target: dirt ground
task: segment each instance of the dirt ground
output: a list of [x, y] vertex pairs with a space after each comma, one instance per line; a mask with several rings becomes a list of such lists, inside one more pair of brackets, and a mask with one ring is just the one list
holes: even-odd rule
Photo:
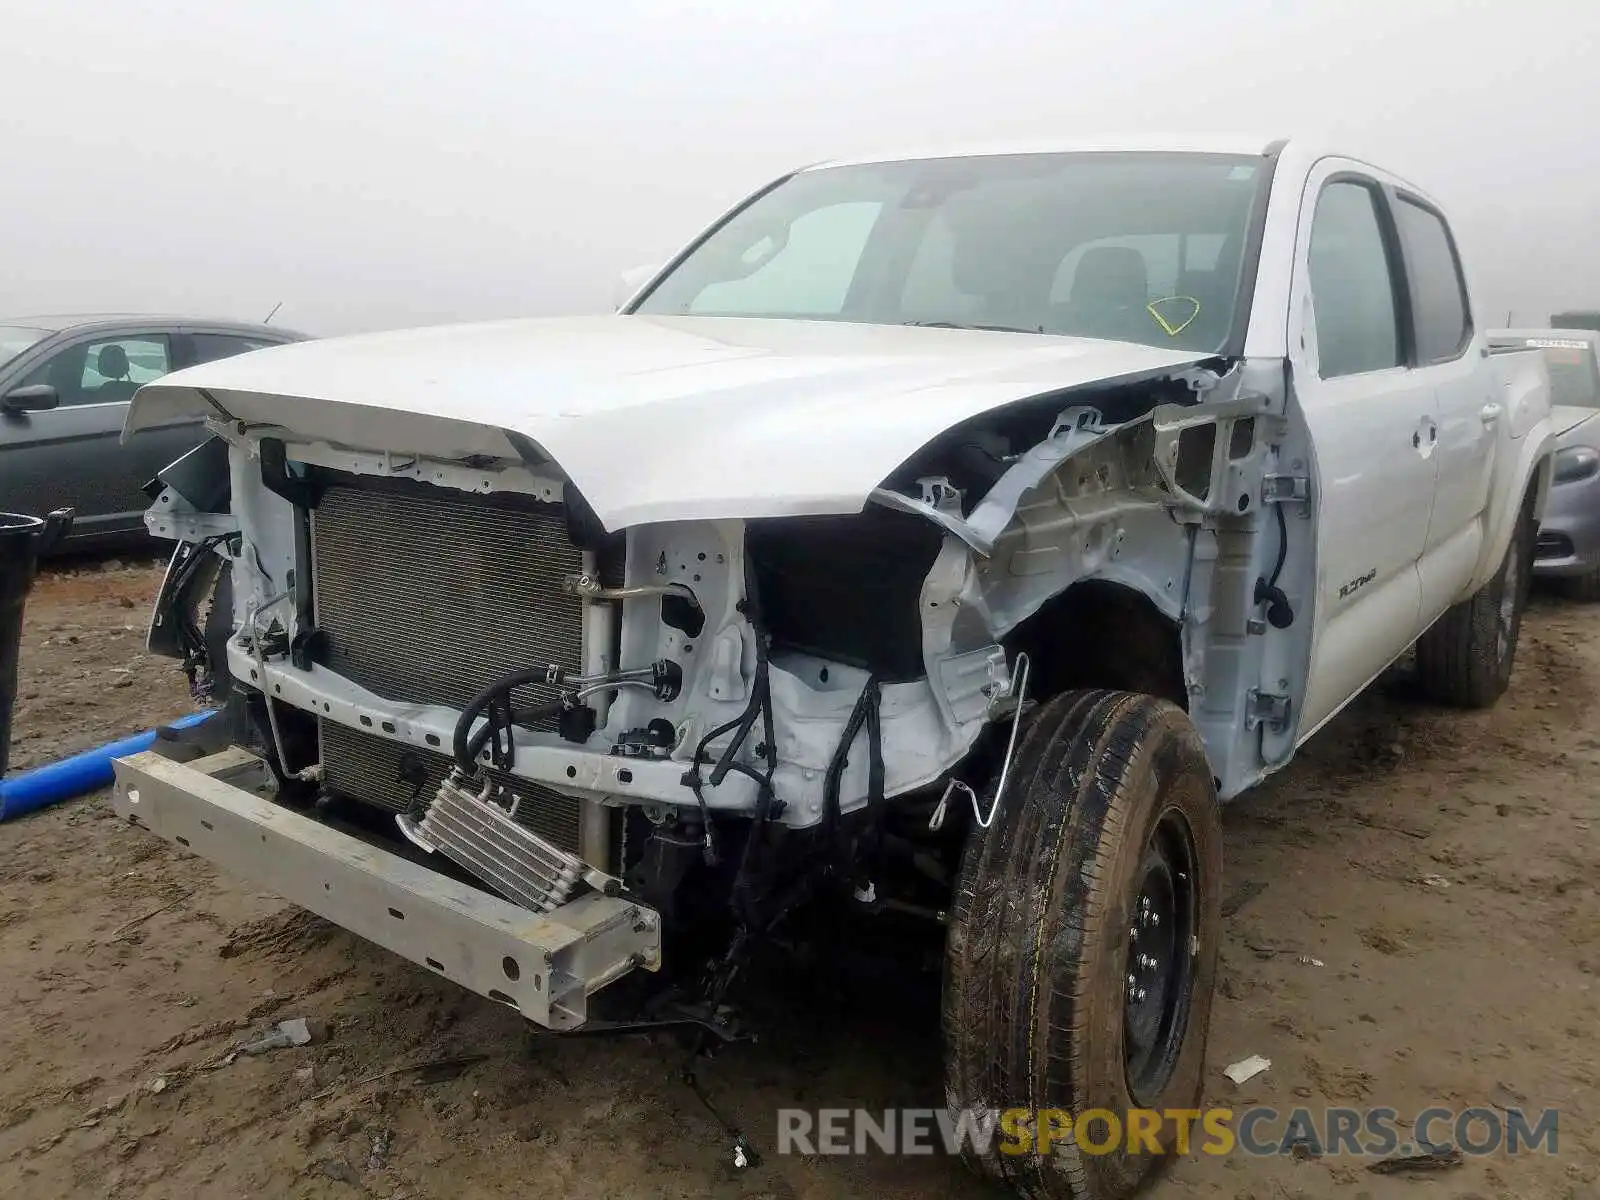
[[[551, 1196], [996, 1197], [945, 1157], [778, 1157], [736, 1174], [715, 1123], [675, 1078], [676, 1052], [647, 1039], [561, 1040], [534, 1035], [513, 1015], [117, 823], [102, 794], [0, 826], [0, 1196], [12, 1197], [496, 1197]], [[1235, 1108], [1387, 1105], [1402, 1113], [1513, 1101], [1560, 1108], [1559, 1153], [1471, 1159], [1458, 1169], [1421, 1178], [1379, 1176], [1351, 1157], [1181, 1159], [1149, 1195], [1268, 1200], [1299, 1197], [1582, 1198], [1600, 1196], [1600, 853], [1596, 843], [1600, 611], [1535, 598], [1510, 695], [1490, 714], [1445, 714], [1385, 693], [1367, 697], [1320, 736], [1282, 777], [1227, 810], [1229, 909], [1206, 1101]], [[146, 564], [61, 568], [42, 577], [29, 603], [14, 767], [25, 767], [187, 711], [186, 685], [174, 664], [141, 656], [144, 622], [160, 573]], [[936, 1010], [930, 990], [923, 1001], [831, 1006], [795, 992], [761, 1013], [763, 1041], [729, 1049], [702, 1073], [718, 1102], [770, 1151], [779, 1107], [934, 1107], [942, 1102]], [[296, 1015], [328, 1023], [325, 1042], [220, 1064], [236, 1043]], [[1252, 1053], [1270, 1057], [1271, 1069], [1240, 1087], [1221, 1068]], [[404, 1069], [466, 1055], [482, 1060], [421, 1072]]]

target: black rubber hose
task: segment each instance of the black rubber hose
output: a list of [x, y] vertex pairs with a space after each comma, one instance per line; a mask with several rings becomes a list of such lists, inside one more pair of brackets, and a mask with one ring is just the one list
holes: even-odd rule
[[[516, 712], [511, 723], [526, 726], [542, 720], [552, 719], [559, 716], [563, 708], [562, 701], [555, 701], [548, 704]], [[469, 761], [475, 764], [495, 732], [494, 723], [490, 721], [485, 723], [470, 739], [468, 745]]]
[[1268, 582], [1269, 586], [1276, 587], [1285, 564], [1288, 550], [1288, 535], [1286, 518], [1284, 512], [1284, 507], [1281, 503], [1276, 506], [1276, 513], [1279, 536], [1279, 544], [1275, 564], [1270, 578]]
[[[748, 776], [758, 785], [758, 811], [750, 836], [769, 819], [772, 807], [772, 780], [776, 762], [774, 721], [770, 699], [770, 667], [753, 561], [746, 548], [744, 566], [744, 611], [756, 641], [756, 668], [749, 701], [741, 715], [704, 733], [696, 746], [683, 782], [691, 787], [701, 813], [708, 864], [714, 864], [716, 856], [713, 821], [705, 798], [700, 769], [707, 748], [712, 741], [730, 731], [736, 731], [713, 767], [709, 781], [715, 787], [732, 771]], [[764, 774], [735, 759], [758, 715], [763, 718], [766, 743], [766, 768]], [[748, 841], [731, 890], [734, 906], [739, 908], [739, 897], [749, 868], [751, 847]]]
[[759, 620], [759, 611], [751, 616], [757, 639], [757, 673], [756, 686], [759, 691], [765, 753], [765, 774], [758, 773], [743, 763], [729, 764], [755, 779], [758, 789], [756, 814], [748, 829], [746, 841], [732, 889], [735, 910], [748, 927], [759, 928], [759, 915], [753, 895], [752, 881], [757, 843], [764, 835], [764, 827], [771, 819], [777, 803], [772, 783], [776, 768], [776, 752], [774, 718], [770, 692], [770, 666]]
[[1266, 604], [1266, 618], [1274, 628], [1285, 629], [1294, 623], [1294, 612], [1286, 594], [1277, 584], [1285, 564], [1288, 550], [1288, 536], [1287, 525], [1283, 504], [1275, 505], [1279, 534], [1279, 542], [1277, 555], [1270, 579], [1257, 578], [1253, 596], [1255, 604]]
[[454, 728], [452, 750], [456, 765], [464, 772], [470, 775], [476, 772], [476, 759], [487, 739], [478, 743], [474, 753], [471, 726], [497, 696], [519, 687], [541, 684], [558, 686], [565, 680], [566, 672], [546, 665], [517, 671], [496, 680], [473, 698], [462, 711]]
[[848, 717], [839, 742], [825, 772], [823, 787], [825, 836], [831, 841], [837, 838], [842, 820], [840, 789], [850, 750], [864, 726], [868, 728], [869, 778], [869, 803], [880, 799], [883, 785], [883, 766], [878, 710], [881, 699], [881, 686], [876, 676], [869, 676]]
[[766, 712], [765, 728], [768, 733], [768, 753], [775, 761], [775, 748], [771, 743], [771, 714], [767, 694], [769, 682], [768, 672], [769, 666], [753, 561], [747, 550], [744, 563], [745, 613], [755, 636], [756, 668], [749, 702], [737, 722], [737, 729], [710, 774], [709, 781], [713, 787], [719, 786], [731, 768], [733, 759], [745, 742], [757, 718]]

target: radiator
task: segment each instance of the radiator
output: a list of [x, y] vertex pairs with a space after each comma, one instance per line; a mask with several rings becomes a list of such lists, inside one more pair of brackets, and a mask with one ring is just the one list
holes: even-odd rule
[[[582, 667], [582, 606], [561, 587], [566, 576], [581, 570], [581, 556], [566, 538], [564, 512], [556, 505], [515, 508], [500, 506], [490, 497], [433, 489], [421, 494], [336, 486], [327, 488], [312, 516], [313, 592], [316, 625], [326, 640], [321, 659], [329, 669], [390, 701], [461, 707], [493, 680], [521, 667], [551, 663]], [[408, 806], [417, 784], [403, 780], [402, 756], [410, 752], [428, 773], [428, 796], [450, 765], [446, 755], [403, 746], [383, 737], [323, 721], [323, 761], [330, 790], [396, 812]], [[577, 849], [579, 802], [522, 780], [500, 779], [517, 794], [535, 802], [520, 806], [518, 818], [565, 848]], [[513, 701], [519, 708], [554, 699], [554, 691], [532, 687], [518, 690]]]

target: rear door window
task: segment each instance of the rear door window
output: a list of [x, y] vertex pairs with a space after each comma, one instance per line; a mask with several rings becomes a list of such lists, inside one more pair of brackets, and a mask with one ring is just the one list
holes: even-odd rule
[[1453, 240], [1441, 215], [1426, 207], [1401, 195], [1394, 211], [1406, 262], [1410, 288], [1418, 363], [1425, 364], [1444, 362], [1458, 357], [1470, 339], [1471, 329], [1466, 288]]
[[234, 335], [196, 333], [191, 335], [195, 364], [219, 360], [280, 343], [264, 339], [255, 339]]

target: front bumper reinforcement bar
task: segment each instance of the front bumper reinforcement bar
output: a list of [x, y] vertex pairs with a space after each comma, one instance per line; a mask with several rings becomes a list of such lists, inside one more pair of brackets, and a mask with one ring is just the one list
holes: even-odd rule
[[237, 747], [183, 765], [149, 751], [116, 760], [115, 811], [124, 819], [476, 993], [512, 1007], [536, 1024], [562, 1032], [585, 1024], [588, 997], [636, 967], [655, 971], [661, 967], [660, 915], [637, 902], [590, 892], [542, 916], [278, 805], [260, 794], [269, 777], [259, 757]]

